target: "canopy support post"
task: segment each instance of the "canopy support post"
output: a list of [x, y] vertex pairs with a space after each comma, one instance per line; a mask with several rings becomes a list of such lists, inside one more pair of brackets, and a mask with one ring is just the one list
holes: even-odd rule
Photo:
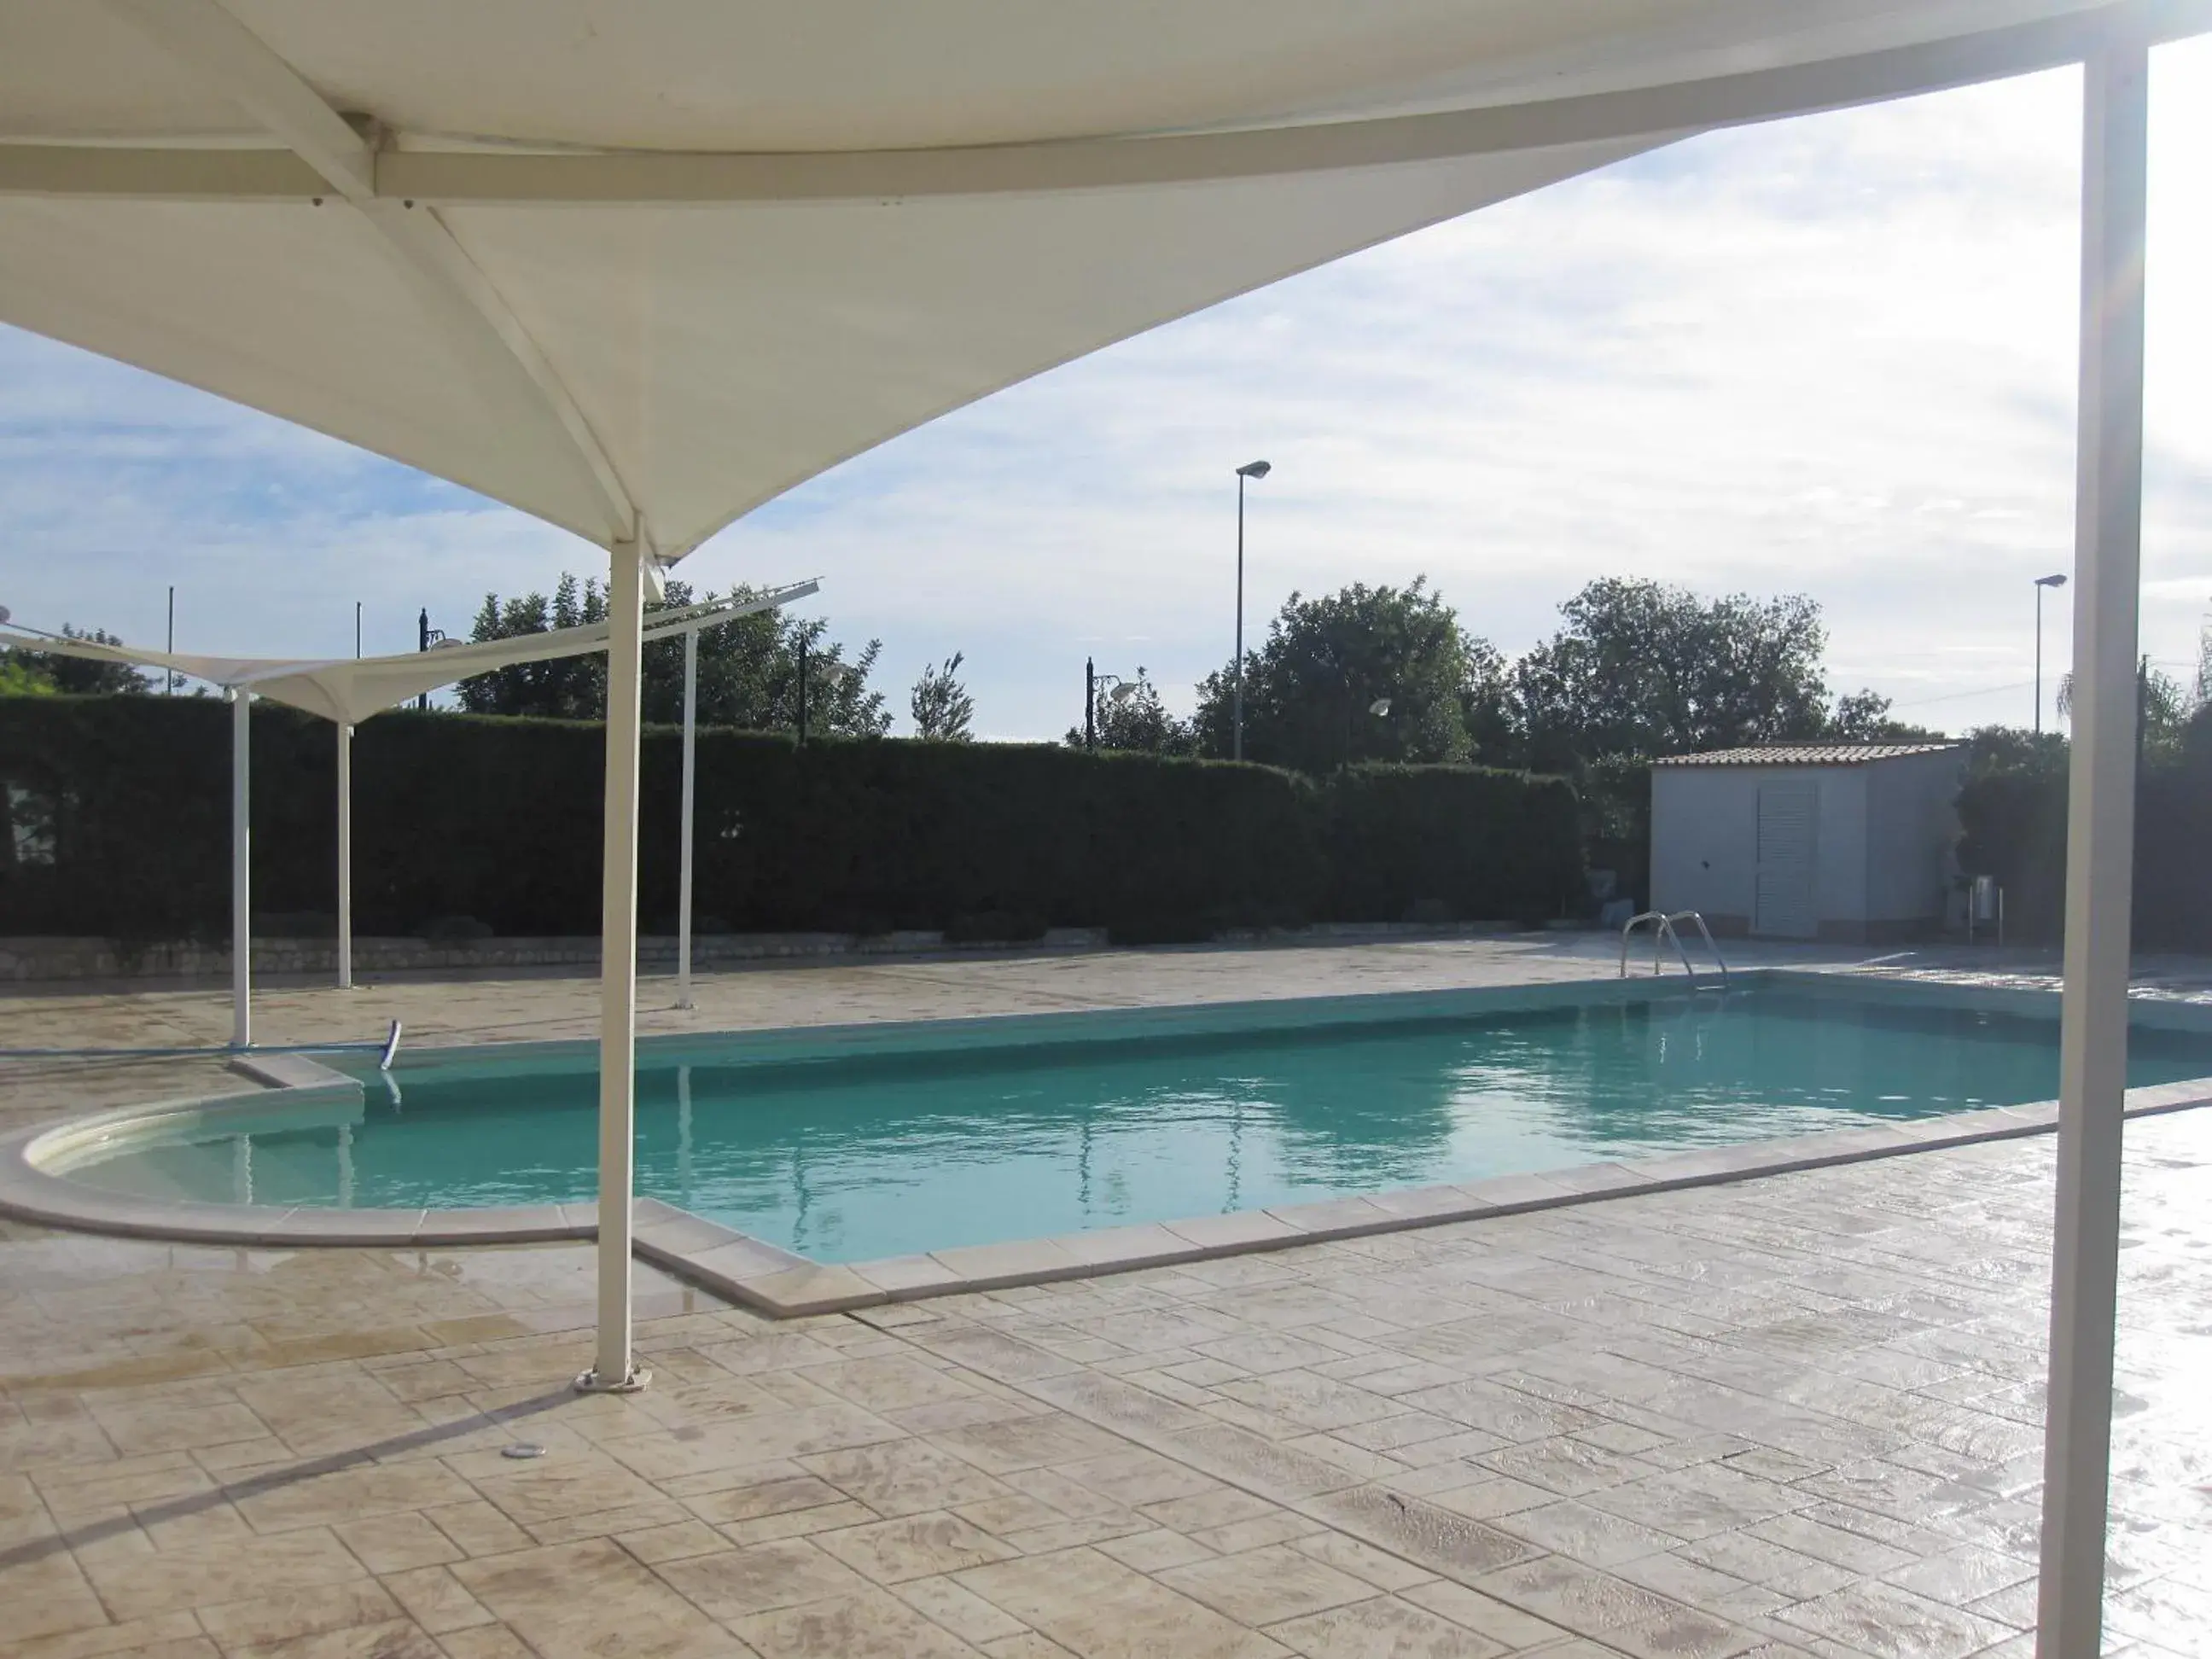
[[644, 560], [648, 553], [642, 537], [613, 544], [606, 608], [609, 625], [604, 814], [598, 1241], [598, 1327], [595, 1367], [577, 1378], [576, 1388], [586, 1392], [627, 1392], [643, 1388], [650, 1378], [634, 1366], [632, 1351], [631, 1252], [635, 1117], [635, 1026], [637, 939], [636, 847], [639, 793]]
[[251, 1016], [250, 771], [250, 726], [251, 692], [242, 685], [232, 688], [233, 714], [232, 841], [231, 848], [233, 1047], [242, 1048], [251, 1046]]
[[2143, 404], [2148, 58], [2146, 38], [2124, 26], [2103, 40], [2085, 63], [2075, 576], [2073, 753], [2070, 764], [2062, 1031], [2062, 1070], [2037, 1654], [2043, 1659], [2094, 1659], [2100, 1650], [2117, 1304], [2130, 945]]
[[340, 988], [353, 988], [352, 961], [351, 859], [351, 751], [354, 727], [342, 720], [337, 725], [337, 984]]
[[693, 880], [695, 847], [696, 751], [699, 629], [692, 628], [685, 632], [685, 663], [681, 807], [682, 822], [679, 885], [678, 1008], [693, 1009], [692, 969]]

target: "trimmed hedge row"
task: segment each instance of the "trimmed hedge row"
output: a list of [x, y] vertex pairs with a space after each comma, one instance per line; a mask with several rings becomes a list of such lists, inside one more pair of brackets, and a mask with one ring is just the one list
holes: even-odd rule
[[[2212, 951], [2212, 876], [2208, 876], [2208, 849], [2212, 849], [2212, 720], [2185, 750], [2150, 757], [2138, 778], [2132, 916], [2133, 943], [2140, 949]], [[2063, 769], [2034, 771], [1993, 771], [1970, 780], [1960, 797], [1961, 867], [1970, 873], [1991, 873], [2005, 890], [2008, 936], [2026, 942], [2057, 942], [2063, 936], [2068, 830], [2068, 779]]]
[[[795, 744], [781, 735], [714, 730], [700, 732], [696, 913], [705, 928], [854, 931], [942, 927], [970, 938], [1032, 936], [1045, 926], [1105, 926], [1132, 939], [1199, 939], [1224, 927], [1404, 919], [1539, 919], [1581, 902], [1582, 871], [1574, 793], [1562, 780], [1467, 768], [1376, 766], [1318, 781], [1267, 768], [1031, 745], [853, 739]], [[211, 698], [0, 698], [0, 774], [10, 821], [0, 843], [0, 933], [88, 933], [125, 940], [221, 937], [228, 926], [228, 710]], [[355, 740], [355, 921], [362, 933], [404, 935], [464, 915], [507, 935], [592, 935], [599, 928], [602, 737], [597, 725], [398, 711], [360, 727]], [[333, 904], [335, 745], [330, 725], [275, 705], [257, 705], [253, 718], [253, 873], [257, 916], [328, 915]], [[681, 747], [678, 732], [653, 727], [642, 752], [641, 914], [648, 931], [672, 926], [677, 892]]]

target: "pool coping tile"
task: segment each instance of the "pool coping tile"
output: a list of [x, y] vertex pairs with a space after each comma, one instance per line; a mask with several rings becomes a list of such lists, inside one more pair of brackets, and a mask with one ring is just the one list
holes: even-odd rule
[[1403, 1226], [1403, 1218], [1359, 1195], [1269, 1207], [1263, 1212], [1316, 1240], [1352, 1237]]
[[896, 1300], [919, 1295], [936, 1294], [945, 1289], [966, 1289], [962, 1276], [929, 1255], [919, 1254], [851, 1264], [853, 1272]]
[[1158, 1224], [1143, 1224], [1054, 1236], [1047, 1242], [1100, 1273], [1142, 1267], [1169, 1265], [1199, 1259], [1203, 1254], [1201, 1249]]
[[1075, 1275], [1088, 1265], [1050, 1239], [1042, 1238], [957, 1247], [929, 1252], [928, 1255], [960, 1278], [964, 1288], [974, 1290], [1000, 1288]]
[[1205, 1255], [1212, 1256], [1311, 1241], [1310, 1236], [1297, 1225], [1264, 1210], [1225, 1212], [1161, 1224], [1167, 1231], [1199, 1247]]

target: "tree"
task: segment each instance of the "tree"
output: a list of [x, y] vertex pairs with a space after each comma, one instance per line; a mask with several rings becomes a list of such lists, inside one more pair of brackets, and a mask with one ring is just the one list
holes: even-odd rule
[[[514, 665], [459, 683], [456, 689], [462, 708], [472, 713], [586, 720], [601, 719], [605, 707], [605, 664], [603, 653], [593, 653]], [[480, 642], [523, 636], [604, 621], [606, 612], [605, 594], [596, 582], [580, 583], [573, 574], [562, 574], [550, 601], [537, 592], [504, 601], [489, 593], [475, 620], [471, 640]]]
[[[2137, 716], [2141, 726], [2140, 741], [2144, 749], [2160, 750], [2179, 747], [2197, 706], [2189, 691], [2175, 678], [2154, 666], [2146, 657], [2139, 664], [2137, 673]], [[2075, 697], [2075, 676], [2069, 672], [2061, 677], [2056, 701], [2061, 718], [2071, 720]]]
[[1995, 773], [2045, 773], [2063, 775], [2069, 764], [2069, 744], [2064, 734], [2056, 732], [2037, 732], [2027, 727], [1992, 725], [1972, 729], [1967, 735], [1969, 774], [1975, 776]]
[[[36, 695], [37, 685], [64, 695], [142, 695], [150, 690], [151, 680], [134, 665], [69, 656], [62, 653], [17, 648], [8, 653], [15, 672], [0, 684], [0, 695]], [[124, 641], [103, 629], [82, 630], [65, 622], [61, 631], [64, 639], [119, 647]]]
[[[1271, 623], [1266, 641], [1245, 655], [1243, 690], [1244, 754], [1249, 759], [1316, 773], [1368, 760], [1446, 762], [1470, 759], [1469, 712], [1484, 707], [1486, 676], [1495, 677], [1499, 659], [1487, 644], [1468, 635], [1447, 602], [1420, 577], [1404, 588], [1355, 584], [1328, 597], [1307, 599], [1294, 592]], [[1234, 668], [1234, 663], [1202, 681], [1193, 725], [1201, 752], [1225, 757], [1233, 751]]]
[[[1098, 749], [1135, 751], [1185, 757], [1196, 752], [1196, 738], [1192, 724], [1179, 719], [1166, 708], [1146, 668], [1140, 664], [1125, 696], [1099, 696], [1093, 716]], [[1071, 727], [1065, 738], [1070, 747], [1084, 747], [1085, 740], [1082, 729]]]
[[[1593, 581], [1560, 607], [1568, 625], [1514, 665], [1511, 689], [1534, 768], [1569, 771], [1580, 761], [1607, 756], [1655, 757], [1820, 736], [1833, 728], [1820, 660], [1826, 640], [1817, 603], [1800, 594], [1759, 601], [1742, 593], [1705, 601], [1686, 589], [1645, 580], [1611, 578]], [[1861, 701], [1851, 709], [1851, 719], [1863, 721], [1869, 706]]]
[[965, 653], [957, 652], [940, 667], [927, 665], [911, 693], [909, 704], [917, 737], [927, 739], [967, 741], [972, 737], [970, 727], [975, 708], [974, 700], [956, 676]]
[[1942, 740], [1944, 733], [1889, 718], [1892, 700], [1867, 688], [1840, 697], [1822, 735], [1838, 741], [1867, 743], [1894, 743]]
[[[872, 640], [848, 664], [843, 645], [827, 640], [828, 623], [820, 619], [802, 620], [777, 607], [700, 631], [698, 710], [702, 724], [763, 730], [796, 727], [801, 649], [810, 662], [808, 729], [843, 735], [882, 735], [891, 721], [883, 693], [869, 690], [866, 683], [881, 649]], [[457, 689], [462, 708], [474, 713], [599, 720], [606, 706], [605, 653], [593, 653], [551, 661], [517, 665], [461, 682]], [[505, 601], [489, 594], [477, 617], [472, 638], [478, 641], [507, 638], [604, 620], [606, 599], [599, 584], [563, 574], [551, 599], [536, 592]], [[684, 646], [678, 636], [647, 645], [642, 665], [643, 719], [671, 725], [682, 720]], [[679, 581], [670, 581], [663, 600], [647, 607], [648, 613], [712, 599]], [[754, 597], [754, 591], [738, 586], [724, 598], [728, 603]]]
[[0, 653], [0, 696], [30, 696], [55, 695], [56, 690], [52, 681], [25, 661], [23, 653], [12, 650]]

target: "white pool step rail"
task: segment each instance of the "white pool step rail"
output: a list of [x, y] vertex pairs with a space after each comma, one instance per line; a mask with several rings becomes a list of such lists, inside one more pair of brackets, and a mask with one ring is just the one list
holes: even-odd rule
[[1633, 915], [1622, 927], [1620, 976], [1625, 978], [1629, 975], [1629, 953], [1633, 933], [1641, 924], [1653, 923], [1653, 976], [1663, 973], [1665, 945], [1671, 942], [1687, 976], [1694, 987], [1698, 977], [1680, 935], [1677, 923], [1694, 923], [1721, 976], [1721, 989], [1728, 989], [1730, 972], [1702, 915], [1694, 909], [1668, 913], [1654, 910]]

